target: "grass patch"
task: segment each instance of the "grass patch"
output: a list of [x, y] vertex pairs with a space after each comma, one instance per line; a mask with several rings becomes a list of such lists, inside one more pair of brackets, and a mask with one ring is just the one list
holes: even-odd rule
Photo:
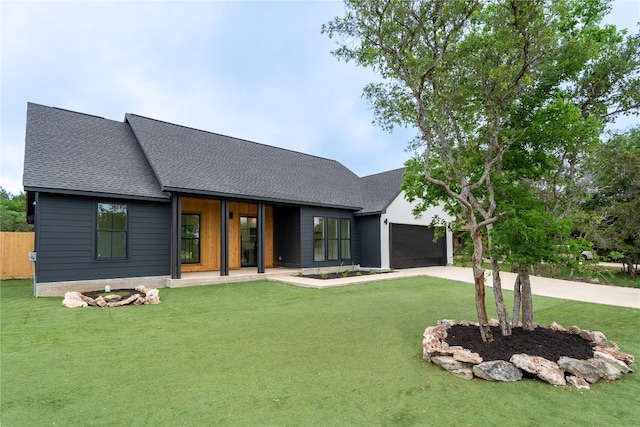
[[[475, 318], [473, 286], [439, 279], [420, 277], [321, 290], [301, 288], [265, 281], [176, 289], [161, 289], [161, 305], [111, 308], [64, 309], [59, 298], [33, 298], [31, 281], [0, 282], [1, 366], [0, 426], [205, 425], [449, 425], [474, 426], [502, 424], [519, 425], [633, 425], [640, 417], [640, 409], [633, 399], [640, 394], [640, 380], [635, 372], [614, 383], [596, 383], [590, 391], [553, 387], [545, 383], [531, 380], [508, 384], [461, 380], [422, 360], [420, 346], [423, 329], [442, 318]], [[557, 323], [602, 331], [625, 351], [640, 357], [639, 310], [534, 297], [537, 319], [541, 324]]]
[[[640, 288], [640, 279], [633, 280], [629, 274], [623, 271], [621, 265], [615, 267], [600, 265], [593, 263], [586, 262], [580, 264], [578, 268], [573, 268], [566, 265], [539, 264], [529, 271], [536, 276], [598, 284], [623, 287]], [[471, 262], [459, 258], [455, 258], [454, 265], [464, 267], [471, 267]], [[501, 271], [511, 271], [511, 265], [507, 264], [501, 264]], [[483, 263], [483, 268], [490, 271], [492, 267], [490, 263]]]

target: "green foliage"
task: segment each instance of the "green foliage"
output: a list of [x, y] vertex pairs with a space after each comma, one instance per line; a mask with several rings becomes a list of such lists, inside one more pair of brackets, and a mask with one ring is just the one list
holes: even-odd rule
[[[478, 285], [486, 245], [495, 254], [523, 264], [557, 260], [566, 246], [582, 244], [568, 239], [570, 222], [581, 215], [575, 208], [585, 199], [580, 172], [583, 162], [597, 144], [605, 124], [621, 113], [636, 113], [640, 104], [640, 35], [628, 35], [600, 22], [610, 8], [607, 0], [496, 1], [466, 0], [449, 1], [345, 0], [345, 15], [323, 26], [323, 32], [338, 39], [339, 48], [334, 51], [337, 58], [376, 70], [384, 80], [364, 87], [364, 95], [373, 107], [376, 123], [386, 130], [401, 125], [416, 129], [417, 135], [408, 148], [416, 153], [406, 164], [403, 188], [409, 201], [418, 201], [414, 214], [418, 215], [430, 206], [441, 202], [457, 220], [453, 229], [465, 224], [470, 230], [474, 250], [472, 259]], [[484, 301], [477, 301], [479, 318], [484, 322]], [[500, 322], [505, 325], [506, 312], [500, 311]]]
[[608, 255], [614, 260], [621, 260], [629, 266], [629, 272], [635, 277], [634, 265], [640, 262], [640, 205], [640, 128], [634, 128], [627, 133], [614, 136], [595, 153], [590, 168], [593, 178], [593, 186], [590, 199], [585, 205], [585, 210], [589, 213], [578, 227], [596, 246], [603, 255]]
[[18, 195], [13, 195], [0, 187], [0, 231], [32, 231], [34, 227], [26, 222], [26, 193], [21, 193]]
[[[2, 426], [144, 426], [155, 425], [190, 426], [232, 425], [237, 426], [319, 425], [427, 425], [460, 426], [496, 425], [507, 418], [512, 425], [548, 425], [550, 420], [563, 425], [635, 425], [640, 417], [640, 408], [631, 402], [640, 392], [640, 375], [630, 374], [612, 383], [598, 381], [587, 392], [527, 379], [512, 384], [462, 380], [421, 359], [422, 331], [442, 318], [465, 319], [474, 315], [471, 305], [460, 302], [473, 300], [474, 289], [468, 284], [424, 277], [318, 290], [294, 287], [265, 281], [160, 290], [161, 305], [152, 306], [70, 309], [61, 307], [61, 298], [32, 298], [32, 281], [0, 281], [0, 348], [2, 364], [2, 384], [0, 422]], [[626, 353], [640, 355], [640, 339], [636, 330], [638, 310], [536, 297], [539, 322], [546, 325], [554, 321], [566, 326], [602, 331]]]

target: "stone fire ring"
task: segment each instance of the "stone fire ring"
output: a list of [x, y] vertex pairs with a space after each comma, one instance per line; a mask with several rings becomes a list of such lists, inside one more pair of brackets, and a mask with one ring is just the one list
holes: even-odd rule
[[[569, 384], [582, 389], [589, 389], [591, 384], [601, 379], [611, 381], [619, 379], [623, 373], [633, 372], [629, 365], [634, 362], [634, 356], [621, 352], [616, 344], [606, 339], [603, 332], [582, 330], [576, 326], [566, 329], [554, 322], [548, 327], [550, 329], [579, 335], [591, 343], [594, 357], [584, 360], [562, 357], [557, 361], [548, 360], [542, 357], [523, 354], [514, 354], [509, 362], [501, 360], [485, 361], [478, 354], [460, 346], [451, 346], [445, 341], [448, 329], [457, 324], [455, 320], [439, 320], [437, 326], [427, 327], [423, 335], [422, 347], [424, 360], [435, 364], [458, 377], [470, 380], [475, 377], [491, 381], [513, 382], [523, 378], [523, 371], [555, 386], [565, 386]], [[477, 326], [479, 324], [461, 320], [460, 324], [466, 326]], [[496, 326], [498, 322], [492, 318], [491, 326]]]

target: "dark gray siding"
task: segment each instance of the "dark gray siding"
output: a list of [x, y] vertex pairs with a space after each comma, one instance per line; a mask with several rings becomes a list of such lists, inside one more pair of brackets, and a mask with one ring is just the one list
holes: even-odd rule
[[369, 216], [365, 216], [357, 217], [356, 222], [357, 220], [360, 254], [360, 265], [364, 267], [381, 268], [381, 246], [380, 223], [380, 215], [371, 215]]
[[[170, 264], [170, 204], [114, 199], [99, 199], [87, 197], [57, 195], [40, 193], [36, 209], [36, 249], [37, 253], [36, 274], [38, 282], [49, 282], [168, 275]], [[127, 203], [128, 211], [128, 258], [123, 260], [96, 260], [96, 218], [97, 202]]]
[[299, 207], [282, 206], [274, 206], [274, 258], [275, 265], [279, 267], [296, 268], [300, 267], [300, 211]]
[[[300, 250], [301, 256], [301, 267], [306, 268], [334, 266], [339, 266], [342, 262], [345, 266], [359, 263], [358, 232], [357, 225], [352, 211], [347, 210], [324, 208], [302, 207], [300, 210], [300, 238], [301, 246]], [[351, 219], [351, 260], [340, 260], [317, 262], [313, 261], [313, 220], [315, 216], [325, 217], [346, 218]]]

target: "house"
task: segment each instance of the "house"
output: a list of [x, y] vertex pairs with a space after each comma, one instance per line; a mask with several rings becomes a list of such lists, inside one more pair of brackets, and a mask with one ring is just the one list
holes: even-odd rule
[[59, 294], [61, 289], [98, 288], [126, 279], [129, 288], [140, 282], [157, 286], [169, 285], [191, 272], [214, 272], [225, 277], [234, 269], [252, 269], [259, 274], [270, 268], [316, 269], [350, 265], [376, 269], [403, 268], [445, 264], [453, 259], [450, 235], [433, 243], [433, 229], [428, 227], [432, 215], [443, 213], [437, 209], [416, 220], [400, 189], [403, 168], [361, 178], [336, 161], [130, 114], [121, 122], [32, 103], [28, 104], [23, 185], [28, 197], [28, 218], [35, 226], [35, 280], [36, 295]]

